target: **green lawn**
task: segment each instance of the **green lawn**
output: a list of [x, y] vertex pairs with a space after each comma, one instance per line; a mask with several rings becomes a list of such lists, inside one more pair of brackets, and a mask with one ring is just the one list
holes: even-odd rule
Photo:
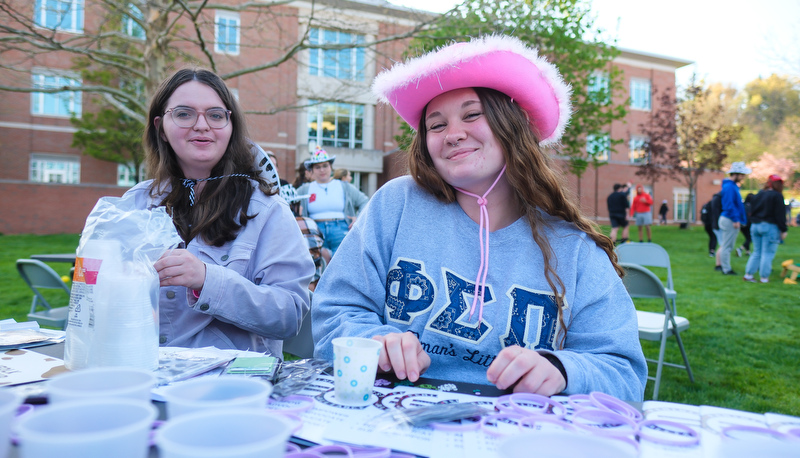
[[[713, 270], [714, 260], [707, 255], [707, 237], [701, 226], [683, 230], [675, 226], [653, 226], [653, 241], [665, 247], [670, 254], [675, 285], [678, 292], [678, 313], [690, 319], [691, 327], [683, 335], [696, 380], [694, 384], [689, 382], [685, 371], [668, 367], [664, 369], [659, 396], [661, 400], [698, 405], [705, 404], [758, 412], [773, 412], [800, 416], [800, 344], [800, 285], [782, 284], [780, 261], [791, 258], [800, 263], [800, 229], [792, 227], [786, 244], [780, 246], [773, 267], [772, 283], [754, 284], [743, 282], [740, 276], [723, 276]], [[0, 289], [3, 299], [0, 305], [0, 318], [11, 317], [24, 321], [30, 304], [31, 294], [16, 272], [14, 260], [31, 254], [73, 252], [78, 242], [78, 235], [34, 236], [6, 236], [0, 236]], [[667, 361], [680, 361], [680, 353], [672, 339], [667, 346]], [[653, 342], [642, 342], [648, 357], [657, 357], [658, 345]], [[734, 255], [732, 262], [735, 272], [743, 273], [747, 257], [738, 258]], [[68, 273], [70, 265], [53, 263], [52, 267], [62, 275]], [[658, 308], [656, 304], [637, 300], [637, 306], [654, 310]], [[652, 396], [652, 382], [649, 382], [646, 398]], [[636, 239], [634, 226], [631, 233]]]

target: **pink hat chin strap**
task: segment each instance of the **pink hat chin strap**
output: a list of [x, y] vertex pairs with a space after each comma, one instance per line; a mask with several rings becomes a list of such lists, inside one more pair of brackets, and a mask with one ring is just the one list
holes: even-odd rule
[[489, 237], [490, 231], [489, 214], [486, 206], [488, 202], [487, 197], [506, 170], [505, 164], [504, 166], [489, 189], [481, 196], [469, 192], [456, 186], [455, 189], [464, 194], [477, 198], [477, 202], [480, 210], [479, 231], [480, 254], [481, 260], [475, 284], [475, 292], [469, 316], [471, 321], [478, 301], [480, 301], [479, 317], [478, 323], [482, 322], [482, 315], [484, 302], [483, 298], [486, 284], [486, 278], [488, 273], [489, 261]]

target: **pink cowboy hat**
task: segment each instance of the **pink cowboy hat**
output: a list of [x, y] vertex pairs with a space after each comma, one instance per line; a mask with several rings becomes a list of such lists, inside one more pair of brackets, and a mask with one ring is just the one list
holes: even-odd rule
[[418, 129], [424, 107], [434, 98], [451, 90], [470, 87], [483, 87], [497, 90], [507, 95], [528, 113], [532, 129], [538, 136], [541, 146], [553, 145], [559, 141], [568, 123], [571, 114], [570, 95], [571, 89], [562, 79], [556, 67], [538, 55], [537, 50], [527, 46], [517, 38], [499, 35], [491, 35], [473, 39], [469, 42], [452, 44], [403, 63], [399, 63], [379, 74], [372, 83], [372, 90], [380, 102], [391, 104], [401, 117], [414, 129]]

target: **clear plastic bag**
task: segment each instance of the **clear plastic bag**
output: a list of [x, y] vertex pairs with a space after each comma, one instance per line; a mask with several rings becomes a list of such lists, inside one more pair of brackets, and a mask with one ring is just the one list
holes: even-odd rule
[[158, 313], [159, 281], [153, 263], [169, 250], [178, 246], [182, 241], [165, 207], [158, 207], [151, 210], [134, 208], [134, 196], [104, 197], [99, 200], [87, 218], [78, 247], [67, 323], [64, 359], [66, 367], [71, 370], [100, 366], [128, 366], [154, 370], [158, 364]]

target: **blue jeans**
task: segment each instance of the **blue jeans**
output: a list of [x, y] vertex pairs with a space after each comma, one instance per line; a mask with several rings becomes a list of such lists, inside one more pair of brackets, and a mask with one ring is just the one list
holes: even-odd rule
[[324, 242], [323, 246], [331, 250], [331, 255], [335, 254], [336, 251], [346, 235], [349, 231], [347, 219], [338, 219], [331, 221], [316, 221], [317, 224], [324, 238]]
[[752, 224], [750, 228], [753, 246], [753, 252], [748, 261], [746, 267], [746, 274], [754, 275], [758, 270], [762, 279], [768, 278], [772, 270], [772, 262], [776, 254], [777, 249], [780, 242], [780, 233], [777, 225], [765, 222]]

